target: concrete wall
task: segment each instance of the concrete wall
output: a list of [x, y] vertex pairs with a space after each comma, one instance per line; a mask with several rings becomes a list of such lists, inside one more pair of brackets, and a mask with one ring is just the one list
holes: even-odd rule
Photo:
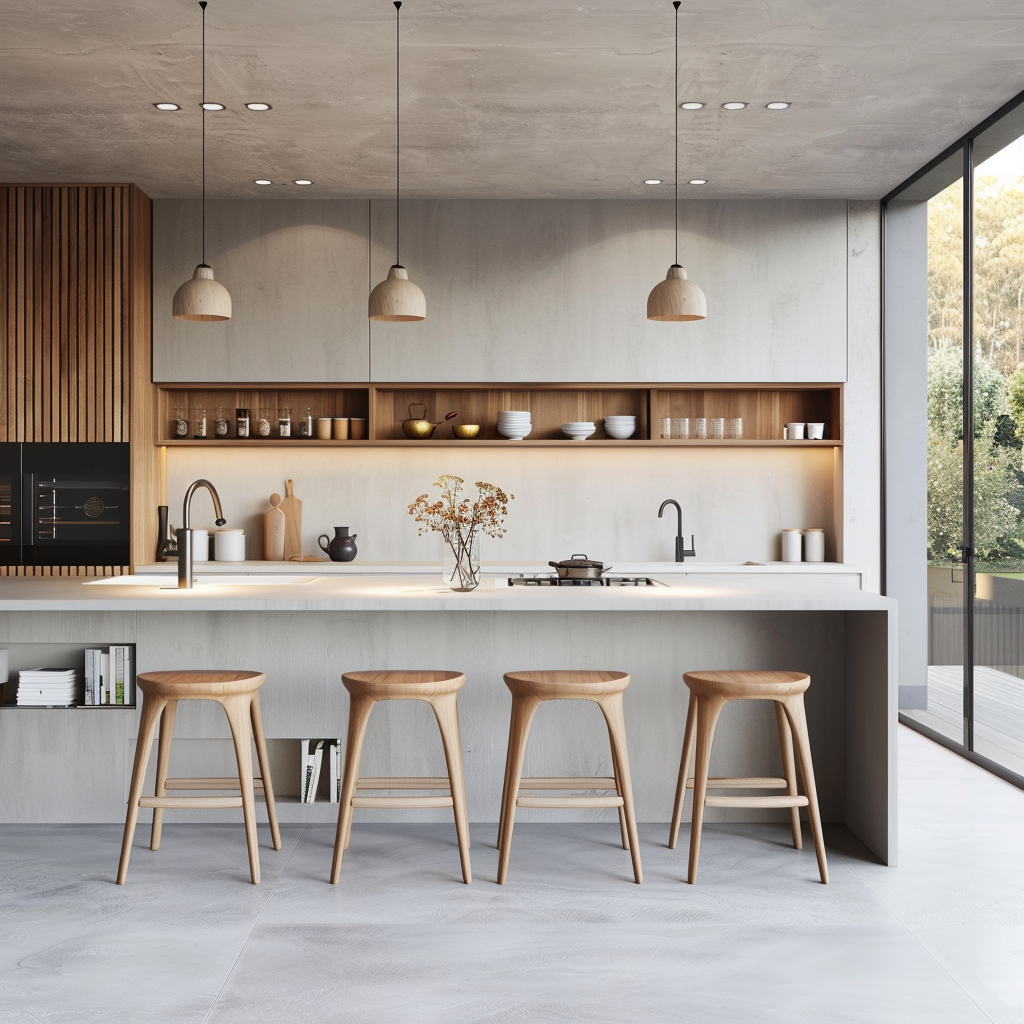
[[671, 205], [659, 202], [412, 201], [403, 206], [403, 262], [427, 294], [428, 320], [418, 324], [369, 324], [365, 296], [393, 259], [393, 207], [385, 202], [211, 202], [206, 256], [234, 296], [235, 316], [228, 324], [182, 324], [169, 317], [171, 294], [196, 261], [198, 209], [185, 201], [155, 202], [154, 371], [156, 380], [701, 381], [847, 381], [843, 452], [682, 450], [651, 452], [425, 451], [243, 453], [190, 449], [168, 451], [168, 495], [173, 509], [190, 479], [207, 474], [221, 487], [232, 521], [246, 524], [252, 554], [258, 553], [257, 518], [270, 494], [292, 475], [305, 502], [306, 550], [315, 551], [315, 537], [335, 524], [358, 531], [363, 558], [437, 558], [430, 538], [418, 538], [403, 509], [443, 471], [496, 482], [517, 494], [507, 539], [489, 544], [485, 559], [548, 558], [570, 548], [613, 559], [670, 557], [671, 530], [654, 515], [663, 497], [678, 497], [702, 558], [777, 558], [776, 534], [783, 526], [827, 526], [847, 561], [863, 566], [868, 589], [879, 588], [880, 503], [879, 204], [806, 200], [685, 204], [680, 256], [708, 296], [709, 318], [702, 323], [660, 324], [645, 320], [646, 293], [664, 274], [672, 253]]

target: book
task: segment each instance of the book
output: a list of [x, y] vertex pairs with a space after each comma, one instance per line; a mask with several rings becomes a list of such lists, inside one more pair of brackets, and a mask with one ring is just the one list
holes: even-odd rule
[[109, 652], [111, 661], [111, 698], [109, 703], [123, 706], [131, 703], [130, 648], [126, 645], [112, 645]]
[[341, 766], [341, 756], [342, 742], [340, 738], [329, 740], [330, 776], [330, 803], [339, 803], [342, 783]]
[[314, 802], [319, 779], [325, 741], [321, 739], [302, 739], [301, 787], [300, 796], [301, 802], [306, 803]]

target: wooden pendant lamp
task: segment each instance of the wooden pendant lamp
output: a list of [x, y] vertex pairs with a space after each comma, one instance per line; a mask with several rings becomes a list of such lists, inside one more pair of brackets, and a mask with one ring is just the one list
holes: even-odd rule
[[371, 320], [394, 322], [408, 322], [425, 320], [426, 306], [424, 293], [416, 284], [409, 280], [407, 271], [400, 263], [400, 47], [400, 18], [401, 0], [393, 0], [396, 11], [396, 253], [395, 264], [390, 268], [386, 279], [375, 286], [370, 294], [368, 302], [368, 315]]
[[649, 294], [647, 302], [647, 319], [657, 321], [691, 321], [704, 319], [707, 314], [707, 304], [705, 295], [698, 285], [688, 279], [686, 270], [679, 264], [678, 253], [679, 225], [678, 117], [679, 105], [678, 74], [678, 21], [680, 0], [672, 0], [675, 11], [675, 86], [674, 90], [675, 120], [675, 261], [668, 270], [665, 280], [658, 283]]
[[230, 295], [226, 288], [214, 279], [213, 270], [205, 261], [206, 224], [205, 137], [206, 98], [205, 93], [205, 13], [208, 0], [198, 0], [202, 13], [202, 194], [202, 262], [196, 266], [193, 276], [178, 288], [173, 298], [172, 309], [173, 317], [179, 320], [203, 322], [225, 321], [232, 317], [232, 304]]

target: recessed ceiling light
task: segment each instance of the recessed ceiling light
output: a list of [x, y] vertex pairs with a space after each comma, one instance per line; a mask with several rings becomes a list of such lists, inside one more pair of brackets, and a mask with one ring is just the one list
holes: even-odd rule
[[645, 179], [644, 183], [648, 185], [657, 185], [662, 183], [663, 179], [657, 179], [652, 178], [648, 179]]
[[746, 102], [736, 101], [730, 101], [722, 104], [722, 107], [727, 110], [736, 110], [745, 108], [748, 104]]
[[791, 105], [791, 103], [786, 101], [773, 101], [766, 104], [766, 109], [773, 110], [779, 110], [788, 109]]
[[251, 102], [244, 104], [248, 109], [254, 111], [264, 111], [272, 109], [270, 104], [261, 102]]
[[158, 102], [153, 104], [158, 109], [164, 111], [174, 111], [180, 109], [179, 105], [169, 102]]
[[201, 103], [202, 108], [208, 111], [218, 111], [226, 109], [224, 104], [209, 101]]
[[271, 185], [272, 181], [269, 179], [255, 179], [254, 183], [258, 185]]
[[702, 185], [707, 183], [707, 179], [696, 178], [694, 179], [690, 179], [688, 183], [692, 185]]
[[702, 102], [696, 101], [685, 101], [680, 104], [681, 109], [688, 110], [694, 110], [701, 109], [706, 105]]
[[300, 185], [311, 185], [314, 183], [308, 179], [295, 179], [293, 184]]

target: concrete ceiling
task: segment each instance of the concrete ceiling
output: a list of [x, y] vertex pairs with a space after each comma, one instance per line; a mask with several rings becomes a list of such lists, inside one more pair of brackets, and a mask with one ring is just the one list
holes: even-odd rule
[[[707, 177], [707, 186], [687, 186], [683, 197], [806, 195], [877, 199], [1024, 87], [1024, 3], [1014, 0], [685, 0], [680, 14], [680, 98], [704, 100], [706, 109], [680, 113], [680, 178]], [[403, 182], [405, 195], [478, 197], [666, 197], [673, 177], [672, 6], [666, 0], [408, 0], [402, 10], [403, 110]], [[199, 182], [200, 10], [191, 0], [4, 0], [0, 41], [0, 180], [10, 182], [136, 182], [153, 197], [196, 196]], [[377, 196], [389, 194], [394, 182], [394, 8], [389, 0], [212, 0], [207, 12], [208, 96], [230, 109], [207, 115], [208, 188], [216, 196]], [[271, 112], [250, 113], [242, 105], [256, 99], [274, 104]], [[151, 104], [164, 99], [183, 105], [179, 112], [159, 113]], [[746, 110], [726, 113], [719, 104], [734, 99], [750, 101]], [[768, 112], [765, 102], [792, 100], [790, 111]], [[305, 190], [287, 183], [298, 176], [314, 179]], [[264, 175], [276, 183], [262, 189], [251, 181]], [[664, 178], [663, 186], [643, 186], [647, 177]]]

